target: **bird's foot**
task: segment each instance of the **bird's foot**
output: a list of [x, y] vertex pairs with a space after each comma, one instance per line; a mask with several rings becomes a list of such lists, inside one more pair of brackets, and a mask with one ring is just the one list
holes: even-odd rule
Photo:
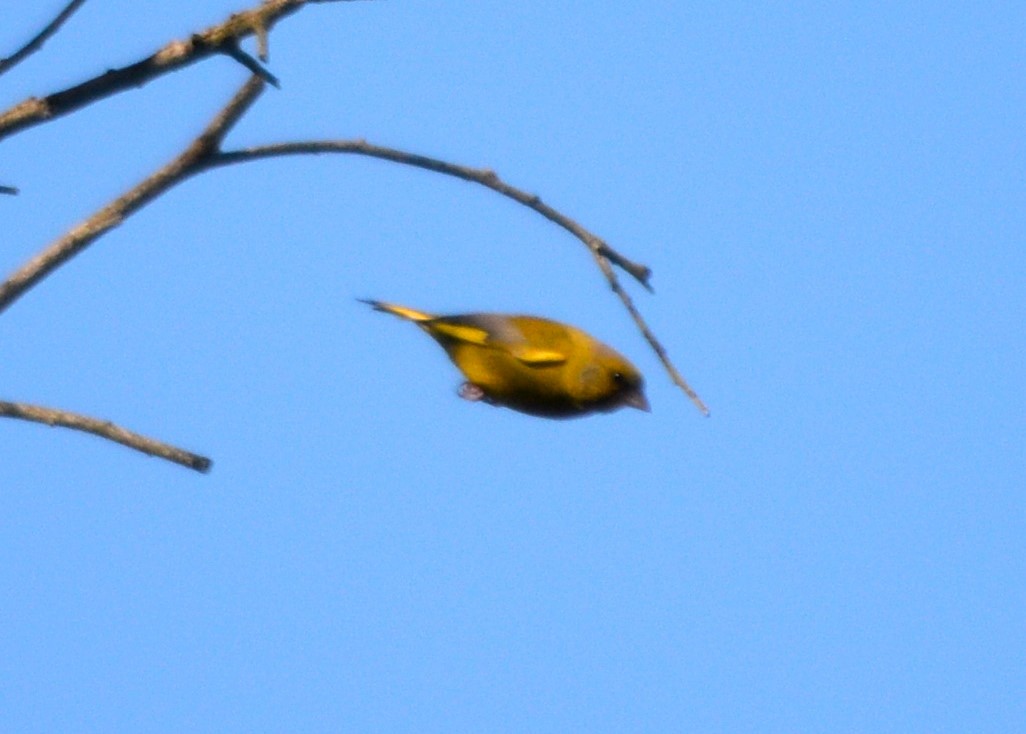
[[464, 382], [458, 389], [458, 394], [460, 398], [470, 401], [487, 401], [485, 394], [481, 387], [470, 382]]

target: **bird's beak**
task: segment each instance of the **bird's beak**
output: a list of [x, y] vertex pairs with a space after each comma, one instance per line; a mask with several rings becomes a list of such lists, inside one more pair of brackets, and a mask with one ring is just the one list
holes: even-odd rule
[[623, 395], [622, 405], [629, 406], [647, 412], [651, 412], [650, 404], [641, 389], [631, 391]]

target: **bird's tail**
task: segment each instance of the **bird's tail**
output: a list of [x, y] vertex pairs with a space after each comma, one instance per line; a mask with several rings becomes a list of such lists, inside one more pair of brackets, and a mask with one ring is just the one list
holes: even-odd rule
[[364, 299], [356, 299], [362, 302], [368, 304], [376, 310], [391, 314], [403, 319], [415, 322], [422, 322], [431, 320], [435, 318], [433, 315], [402, 306], [374, 300]]

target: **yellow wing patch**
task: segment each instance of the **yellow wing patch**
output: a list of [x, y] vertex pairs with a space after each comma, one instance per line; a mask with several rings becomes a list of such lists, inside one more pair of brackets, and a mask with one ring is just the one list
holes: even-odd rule
[[525, 345], [515, 345], [507, 350], [518, 360], [530, 366], [540, 367], [561, 364], [567, 361], [566, 355], [561, 352], [550, 350], [546, 350]]

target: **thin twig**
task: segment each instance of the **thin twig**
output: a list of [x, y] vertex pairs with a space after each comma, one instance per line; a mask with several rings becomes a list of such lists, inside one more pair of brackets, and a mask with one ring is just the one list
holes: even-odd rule
[[141, 435], [120, 427], [110, 422], [62, 410], [14, 402], [0, 401], [0, 417], [10, 417], [39, 423], [47, 425], [64, 427], [92, 434], [118, 443], [148, 455], [168, 460], [199, 472], [208, 472], [212, 465], [211, 459]]
[[179, 69], [216, 54], [229, 54], [228, 47], [251, 35], [264, 36], [280, 20], [296, 12], [309, 3], [352, 2], [357, 0], [265, 0], [254, 8], [234, 14], [223, 22], [184, 40], [173, 41], [145, 59], [121, 68], [113, 69], [77, 85], [41, 98], [31, 97], [0, 113], [0, 140], [17, 132], [70, 113], [108, 96], [141, 86], [159, 76]]
[[664, 366], [671, 379], [689, 398], [706, 418], [710, 415], [709, 409], [698, 395], [676, 368], [665, 349], [652, 332], [617, 277], [608, 260], [600, 255], [596, 255], [595, 259], [610, 285], [622, 302], [638, 328]]
[[224, 44], [224, 53], [238, 62], [252, 73], [261, 77], [267, 82], [276, 88], [280, 88], [280, 80], [258, 61], [242, 49], [238, 42]]
[[19, 193], [19, 189], [16, 187], [4, 185], [0, 185], [0, 194], [11, 195], [16, 195]]
[[86, 0], [72, 0], [54, 19], [24, 46], [8, 57], [0, 60], [0, 76], [6, 72], [42, 47], [45, 42], [57, 32], [64, 23]]
[[362, 139], [349, 140], [297, 142], [267, 145], [222, 152], [204, 162], [205, 167], [222, 166], [251, 160], [292, 155], [334, 153], [346, 153], [368, 156], [433, 171], [482, 185], [535, 211], [565, 229], [584, 243], [593, 253], [606, 258], [629, 274], [650, 291], [651, 270], [647, 266], [632, 261], [612, 248], [608, 244], [573, 220], [544, 203], [539, 197], [505, 183], [493, 170], [468, 167], [405, 151], [371, 144]]

